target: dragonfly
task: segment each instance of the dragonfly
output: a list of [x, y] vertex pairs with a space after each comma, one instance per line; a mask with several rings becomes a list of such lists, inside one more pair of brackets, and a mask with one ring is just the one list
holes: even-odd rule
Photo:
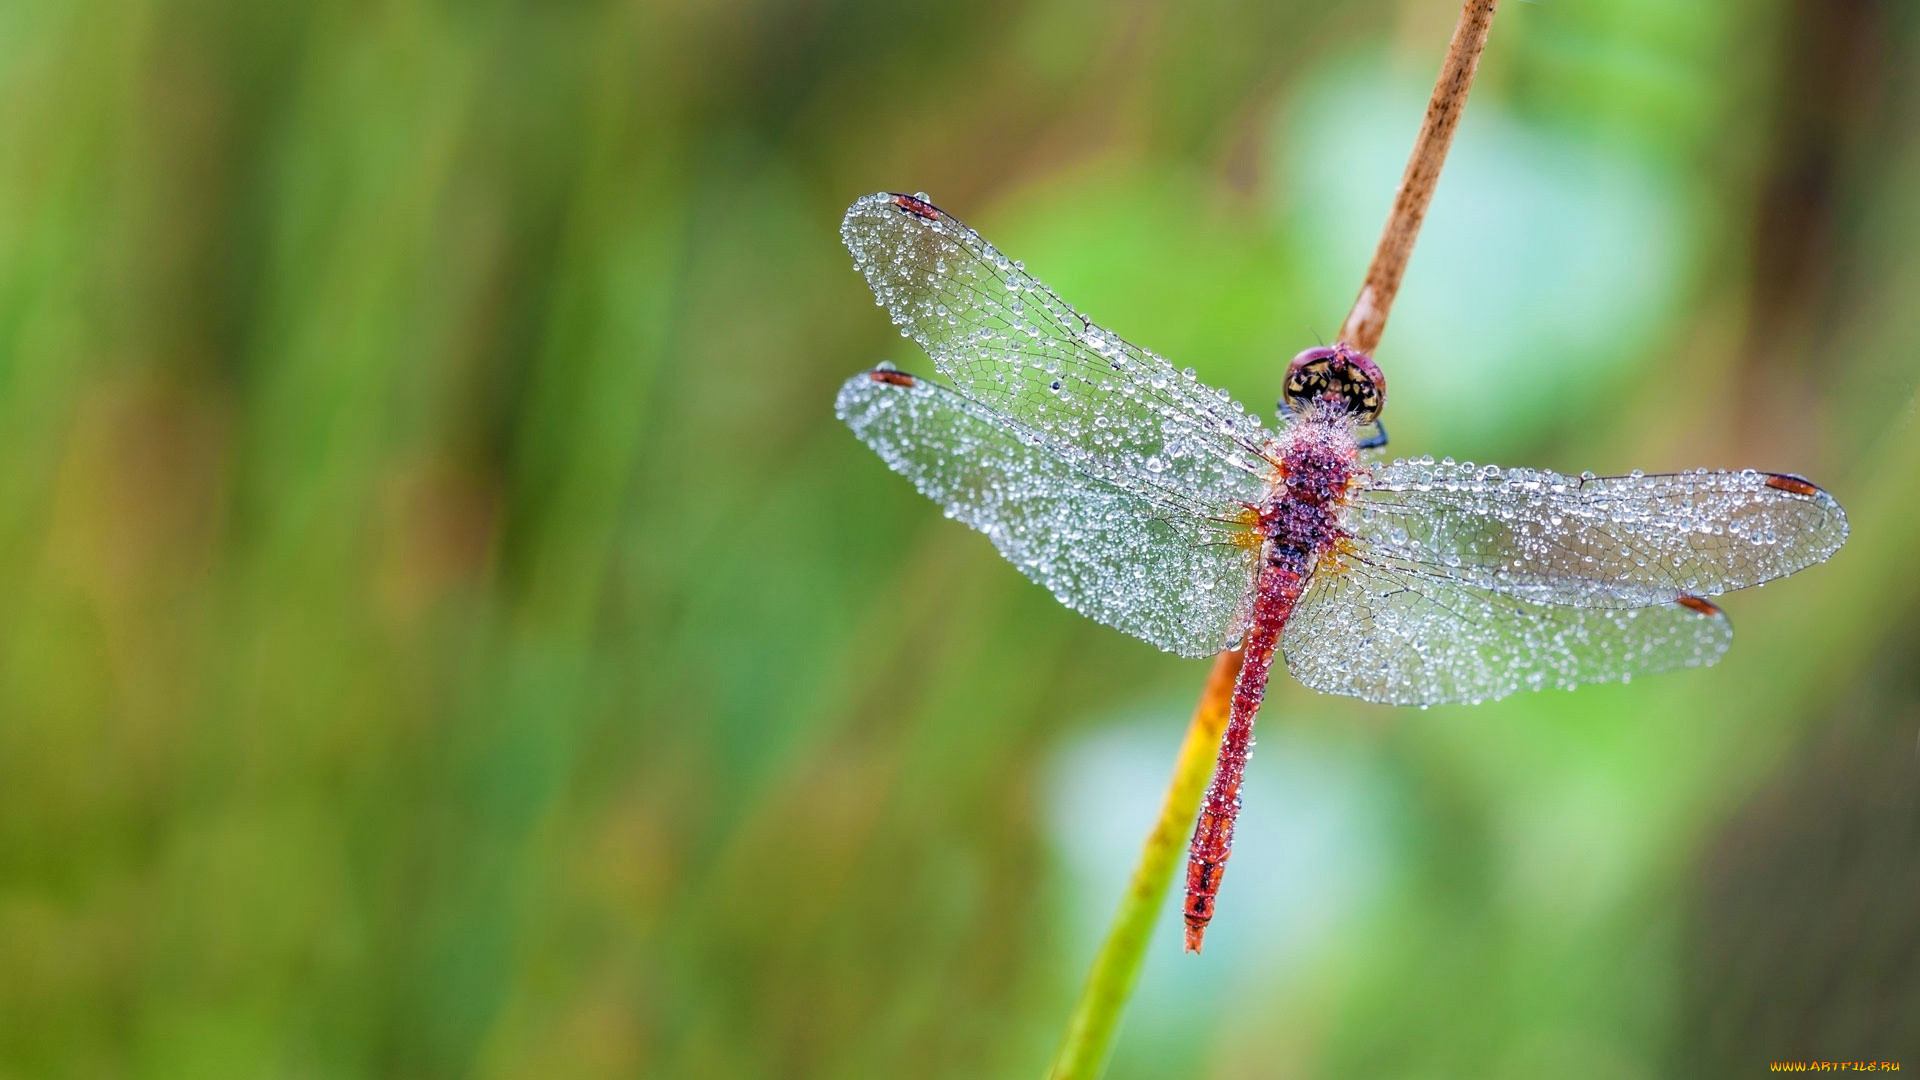
[[1847, 517], [1834, 497], [1799, 475], [1752, 470], [1578, 475], [1423, 458], [1379, 461], [1387, 380], [1370, 356], [1341, 342], [1295, 356], [1282, 384], [1277, 431], [1228, 395], [1093, 322], [924, 195], [883, 192], [858, 198], [843, 217], [841, 236], [882, 309], [929, 355], [944, 384], [883, 363], [844, 382], [835, 412], [882, 459], [1069, 608], [1175, 654], [1193, 657], [1243, 650], [1218, 757], [1188, 846], [1184, 947], [1199, 952], [1229, 857], [1254, 726], [1276, 658], [1309, 689], [1393, 705], [1468, 703], [1715, 663], [1731, 645], [1731, 623], [1710, 597], [1777, 579], [1829, 558], [1847, 538]]

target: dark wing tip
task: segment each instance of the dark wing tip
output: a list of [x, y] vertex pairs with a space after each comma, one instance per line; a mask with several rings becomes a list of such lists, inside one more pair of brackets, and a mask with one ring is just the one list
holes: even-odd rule
[[897, 249], [912, 233], [922, 230], [951, 233], [965, 230], [956, 220], [920, 195], [881, 191], [862, 196], [849, 206], [842, 220], [840, 232], [843, 243], [854, 256], [857, 265], [864, 265]]
[[1682, 594], [1674, 601], [1681, 606], [1708, 617], [1724, 617], [1723, 611], [1716, 605], [1702, 597], [1688, 594]]
[[1850, 526], [1844, 509], [1830, 493], [1803, 477], [1793, 473], [1763, 473], [1765, 487], [1792, 497], [1807, 500], [1819, 508], [1823, 515], [1817, 531], [1823, 535], [1823, 542], [1816, 547], [1808, 549], [1808, 561], [1795, 569], [1825, 561], [1843, 545], [1849, 533]]
[[890, 367], [878, 367], [865, 373], [866, 378], [871, 382], [894, 386], [911, 388], [917, 385], [917, 377]]
[[929, 220], [937, 220], [942, 216], [942, 212], [930, 202], [920, 196], [901, 193], [889, 193], [889, 198], [893, 206], [900, 211]]
[[850, 205], [844, 217], [849, 221], [865, 216], [877, 216], [890, 213], [897, 213], [932, 221], [948, 216], [922, 193], [914, 194], [886, 191], [880, 191], [861, 196]]
[[1815, 497], [1826, 494], [1821, 488], [1804, 478], [1794, 474], [1782, 473], [1767, 473], [1765, 483], [1767, 487], [1805, 497]]
[[853, 417], [876, 407], [877, 403], [895, 390], [927, 391], [936, 385], [909, 373], [898, 370], [889, 363], [883, 363], [875, 368], [858, 373], [846, 379], [836, 397], [835, 412], [840, 419], [851, 422]]

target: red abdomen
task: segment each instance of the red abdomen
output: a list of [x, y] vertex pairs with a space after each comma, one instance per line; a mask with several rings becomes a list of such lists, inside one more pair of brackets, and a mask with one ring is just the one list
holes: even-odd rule
[[1246, 778], [1246, 760], [1254, 751], [1254, 725], [1281, 640], [1281, 632], [1320, 560], [1340, 539], [1340, 511], [1360, 465], [1352, 427], [1341, 417], [1306, 417], [1288, 429], [1266, 452], [1281, 481], [1258, 510], [1263, 558], [1243, 647], [1244, 653], [1213, 772], [1187, 852], [1187, 951], [1197, 954], [1213, 914], [1213, 902], [1233, 848], [1233, 824], [1240, 815], [1240, 782]]
[[1254, 721], [1263, 700], [1282, 631], [1322, 557], [1335, 546], [1341, 534], [1340, 512], [1358, 465], [1358, 448], [1345, 421], [1306, 419], [1292, 426], [1269, 452], [1282, 482], [1257, 512], [1264, 560], [1243, 644], [1244, 655], [1212, 780], [1206, 792], [1190, 845], [1184, 914], [1186, 950], [1199, 952], [1231, 850], [1245, 769], [1251, 753]]
[[1231, 849], [1245, 767], [1251, 755], [1253, 722], [1262, 702], [1283, 627], [1303, 591], [1317, 553], [1276, 553], [1260, 573], [1252, 614], [1243, 644], [1244, 659], [1231, 702], [1229, 716], [1214, 774], [1203, 800], [1190, 847], [1184, 915], [1186, 951], [1199, 952], [1206, 927], [1214, 912], [1215, 900]]

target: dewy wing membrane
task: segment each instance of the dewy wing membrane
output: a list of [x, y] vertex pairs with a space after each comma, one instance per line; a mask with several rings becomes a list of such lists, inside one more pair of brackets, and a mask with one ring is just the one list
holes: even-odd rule
[[1041, 439], [1080, 469], [1143, 497], [1183, 500], [1204, 492], [1206, 504], [1189, 506], [1196, 513], [1263, 498], [1272, 468], [1262, 453], [1271, 437], [1257, 418], [1223, 393], [1196, 382], [1191, 369], [1178, 373], [1164, 360], [1089, 321], [962, 223], [915, 196], [879, 193], [856, 200], [843, 221], [842, 237], [878, 300], [905, 334], [921, 345], [958, 391]]
[[1237, 638], [1243, 630], [1259, 549], [1243, 527], [1195, 516], [1180, 505], [1159, 502], [1087, 474], [1040, 441], [1025, 440], [999, 416], [948, 388], [887, 369], [855, 375], [843, 385], [836, 403], [837, 414], [894, 469], [943, 506], [947, 515], [985, 534], [1002, 554], [1064, 604], [1104, 624], [1185, 656], [1210, 656]]
[[1847, 537], [1846, 517], [1833, 497], [1801, 479], [1751, 470], [1573, 477], [1542, 470], [1500, 468], [1424, 460], [1398, 460], [1385, 467], [1353, 499], [1348, 518], [1355, 552], [1370, 563], [1415, 576], [1458, 582], [1544, 603], [1599, 607], [1638, 607], [1672, 602], [1683, 596], [1715, 595], [1776, 579], [1828, 558]]
[[1290, 674], [1308, 688], [1388, 704], [1420, 706], [1493, 700], [1521, 691], [1630, 680], [1637, 675], [1715, 663], [1732, 642], [1731, 624], [1715, 606], [1697, 598], [1642, 607], [1583, 607], [1537, 603], [1459, 581], [1421, 577], [1352, 559], [1321, 568], [1283, 631], [1282, 645]]

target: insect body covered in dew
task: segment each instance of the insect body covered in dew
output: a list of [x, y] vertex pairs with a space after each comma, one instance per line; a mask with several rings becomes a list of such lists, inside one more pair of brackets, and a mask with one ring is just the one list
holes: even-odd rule
[[842, 237], [876, 298], [905, 336], [924, 347], [945, 384], [883, 366], [847, 380], [835, 411], [884, 460], [1070, 608], [1169, 651], [1201, 658], [1238, 644], [1243, 656], [1217, 764], [1190, 844], [1186, 946], [1199, 949], [1229, 852], [1254, 721], [1276, 658], [1305, 687], [1390, 705], [1468, 703], [1715, 663], [1732, 642], [1729, 620], [1708, 597], [1770, 581], [1827, 559], [1847, 538], [1846, 514], [1828, 492], [1793, 474], [1736, 470], [1593, 477], [1420, 458], [1370, 464], [1360, 452], [1385, 443], [1386, 380], [1373, 359], [1341, 342], [1299, 353], [1284, 377], [1277, 433], [1222, 391], [1093, 322], [925, 196], [878, 192], [855, 201], [842, 222]]
[[1242, 645], [1243, 659], [1214, 771], [1190, 842], [1187, 889], [1183, 910], [1188, 950], [1198, 951], [1214, 909], [1218, 886], [1230, 852], [1244, 774], [1253, 746], [1253, 727], [1283, 630], [1320, 567], [1347, 535], [1344, 525], [1348, 496], [1365, 480], [1355, 428], [1362, 424], [1375, 424], [1384, 399], [1384, 379], [1370, 358], [1343, 345], [1303, 351], [1292, 363], [1280, 409], [1292, 422], [1269, 443], [1268, 454], [1276, 475], [1258, 508], [1255, 529], [1261, 540], [1261, 564], [1256, 578], [1252, 611]]

